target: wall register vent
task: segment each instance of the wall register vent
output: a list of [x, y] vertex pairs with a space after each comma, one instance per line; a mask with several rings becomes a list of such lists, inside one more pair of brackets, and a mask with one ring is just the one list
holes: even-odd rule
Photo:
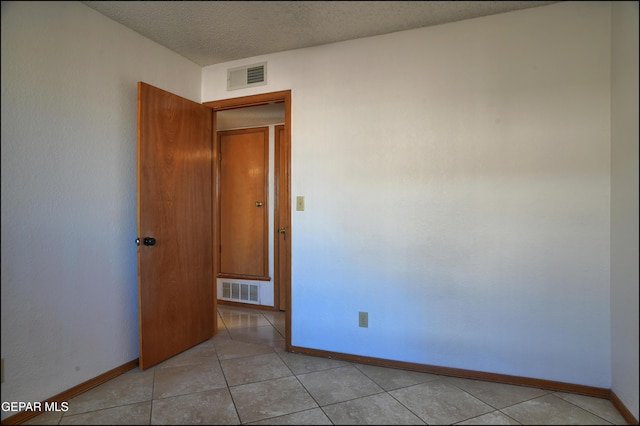
[[223, 282], [222, 294], [222, 298], [247, 302], [259, 303], [259, 285], [231, 282]]
[[267, 85], [267, 71], [266, 62], [228, 69], [227, 72], [227, 91], [263, 85]]

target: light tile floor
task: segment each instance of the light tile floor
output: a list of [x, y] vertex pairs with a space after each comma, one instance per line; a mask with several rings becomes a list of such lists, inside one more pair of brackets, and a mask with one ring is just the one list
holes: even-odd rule
[[279, 425], [384, 424], [443, 424], [482, 425], [492, 424], [623, 425], [625, 421], [609, 400], [528, 387], [508, 385], [361, 364], [285, 352], [284, 313], [219, 305], [219, 331], [216, 336], [148, 370], [134, 369], [69, 400], [69, 410], [64, 413], [46, 412], [30, 420], [24, 424], [141, 424], [275, 424]]

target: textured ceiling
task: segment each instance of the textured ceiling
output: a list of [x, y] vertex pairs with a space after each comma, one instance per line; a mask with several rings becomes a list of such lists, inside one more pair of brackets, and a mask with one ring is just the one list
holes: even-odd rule
[[83, 1], [86, 5], [129, 28], [202, 66], [210, 65], [259, 55], [406, 30], [545, 5], [558, 1]]

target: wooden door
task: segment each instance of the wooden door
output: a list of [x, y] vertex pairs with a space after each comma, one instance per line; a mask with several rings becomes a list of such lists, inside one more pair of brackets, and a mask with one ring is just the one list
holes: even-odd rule
[[263, 280], [269, 280], [268, 247], [268, 151], [269, 127], [251, 128], [218, 132], [218, 144], [220, 151], [220, 223], [219, 276]]
[[276, 198], [275, 221], [275, 243], [274, 247], [275, 259], [274, 283], [276, 308], [280, 310], [285, 310], [287, 305], [287, 295], [291, 281], [290, 252], [291, 242], [290, 227], [290, 197], [289, 193], [290, 175], [289, 143], [284, 125], [277, 125], [275, 129], [275, 153], [274, 157]]
[[140, 369], [148, 368], [211, 337], [216, 331], [216, 307], [213, 278], [212, 175], [212, 109], [141, 82], [138, 86], [137, 189], [137, 229], [140, 242], [138, 249], [138, 268]]

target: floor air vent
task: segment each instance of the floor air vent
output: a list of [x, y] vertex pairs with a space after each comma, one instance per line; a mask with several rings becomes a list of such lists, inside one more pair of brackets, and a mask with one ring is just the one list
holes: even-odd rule
[[233, 68], [227, 70], [227, 90], [233, 90], [268, 84], [266, 82], [266, 62], [251, 65]]
[[228, 299], [249, 302], [259, 303], [259, 289], [258, 285], [241, 283], [229, 282], [223, 282], [222, 295], [223, 298]]

